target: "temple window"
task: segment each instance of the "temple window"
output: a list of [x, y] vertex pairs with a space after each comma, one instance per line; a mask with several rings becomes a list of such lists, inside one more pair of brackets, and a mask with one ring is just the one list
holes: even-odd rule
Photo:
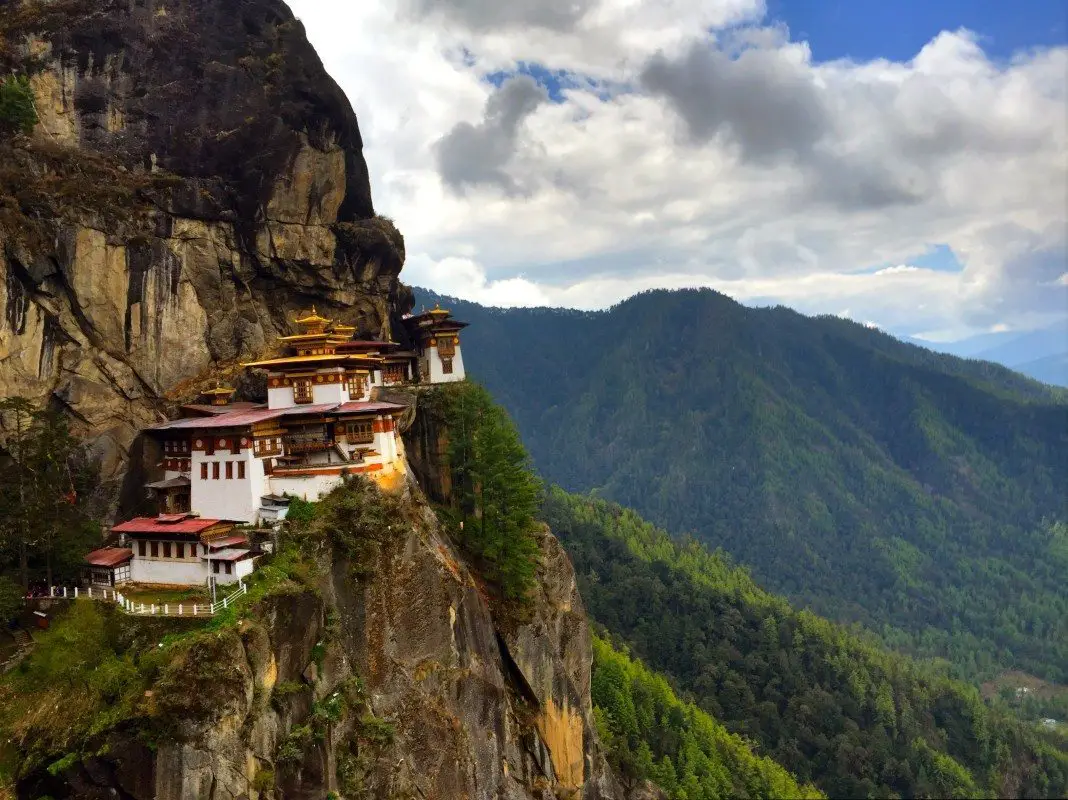
[[374, 439], [373, 423], [371, 421], [347, 422], [346, 435], [349, 442], [355, 444], [368, 444], [373, 443]]
[[246, 476], [246, 466], [244, 461], [240, 461], [238, 464], [238, 469], [237, 476], [239, 480], [244, 480]]
[[201, 468], [200, 473], [201, 471], [200, 477], [203, 481], [208, 479], [208, 462], [202, 462], [200, 466]]
[[145, 557], [147, 552], [147, 545], [145, 541], [138, 541], [138, 555], [141, 557]]
[[450, 357], [442, 357], [441, 360], [442, 366], [442, 370], [443, 374], [451, 374], [453, 371], [453, 359]]
[[405, 381], [406, 374], [405, 365], [403, 364], [386, 364], [384, 377], [386, 383], [396, 383]]
[[159, 558], [159, 551], [158, 542], [152, 541], [150, 545], [151, 558]]
[[455, 342], [456, 340], [451, 337], [446, 336], [438, 339], [437, 349], [440, 356], [452, 356], [455, 352]]
[[304, 404], [311, 403], [313, 398], [312, 391], [312, 383], [310, 379], [300, 379], [294, 381], [293, 385], [294, 395], [294, 401], [299, 404]]
[[233, 479], [234, 476], [233, 463], [234, 462], [228, 461], [225, 464], [225, 475], [227, 480]]
[[212, 463], [212, 479], [217, 480], [220, 478], [220, 465], [217, 461]]
[[365, 395], [366, 377], [360, 374], [350, 375], [348, 379], [348, 391], [351, 398], [361, 398]]

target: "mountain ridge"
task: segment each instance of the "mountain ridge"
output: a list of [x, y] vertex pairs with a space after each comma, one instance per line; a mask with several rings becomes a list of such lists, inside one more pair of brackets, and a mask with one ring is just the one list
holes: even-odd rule
[[[690, 532], [747, 564], [764, 586], [833, 619], [864, 624], [907, 652], [949, 658], [970, 675], [988, 675], [1010, 665], [1056, 680], [1063, 677], [1068, 603], [1056, 573], [1050, 522], [1068, 517], [1062, 486], [1068, 484], [1068, 394], [997, 366], [947, 357], [839, 318], [808, 318], [787, 309], [749, 309], [711, 291], [647, 292], [601, 313], [526, 309], [484, 312], [475, 304], [444, 299], [456, 315], [470, 322], [468, 368], [511, 412], [541, 474], [571, 491], [593, 491], [630, 507], [675, 533]], [[1005, 596], [1021, 596], [1020, 609], [1005, 607]], [[417, 303], [442, 301], [417, 290]]]

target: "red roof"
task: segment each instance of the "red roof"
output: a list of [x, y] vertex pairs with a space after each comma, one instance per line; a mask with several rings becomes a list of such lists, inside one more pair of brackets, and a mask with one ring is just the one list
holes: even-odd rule
[[236, 427], [240, 427], [282, 416], [283, 410], [277, 409], [254, 408], [238, 410], [220, 414], [210, 417], [189, 417], [177, 419], [148, 428], [157, 431], [181, 429], [202, 429]]
[[186, 534], [198, 534], [222, 521], [218, 519], [208, 519], [183, 515], [168, 515], [163, 517], [138, 517], [113, 527], [111, 531], [120, 533], [167, 534], [179, 533]]
[[407, 407], [403, 405], [386, 402], [364, 401], [353, 401], [344, 403], [337, 407], [332, 413], [337, 414], [372, 413], [386, 413], [405, 410]]
[[194, 403], [181, 405], [181, 409], [193, 412], [211, 416], [230, 413], [235, 411], [257, 409], [266, 407], [265, 405], [244, 401], [240, 401], [218, 406], [220, 405]]
[[124, 547], [107, 547], [95, 550], [85, 557], [85, 563], [95, 567], [114, 567], [125, 563], [133, 558], [133, 551]]
[[244, 544], [248, 543], [247, 536], [236, 534], [203, 542], [212, 549], [217, 549], [233, 545]]
[[230, 553], [213, 553], [208, 556], [202, 556], [202, 559], [205, 559], [221, 561], [236, 561], [251, 557], [253, 554], [249, 549]]
[[134, 552], [130, 549], [122, 548], [107, 547], [90, 552], [85, 558], [85, 562], [91, 566], [108, 567], [113, 567], [126, 562], [132, 558]]

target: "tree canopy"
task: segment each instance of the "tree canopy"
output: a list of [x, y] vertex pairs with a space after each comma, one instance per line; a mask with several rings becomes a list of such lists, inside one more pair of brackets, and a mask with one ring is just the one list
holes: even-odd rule
[[887, 649], [858, 631], [849, 631], [760, 589], [746, 571], [693, 540], [680, 544], [633, 512], [612, 504], [551, 489], [543, 516], [568, 548], [590, 616], [623, 642], [651, 668], [661, 672], [704, 711], [734, 733], [756, 742], [760, 750], [803, 782], [811, 782], [833, 797], [968, 797], [982, 795], [1036, 797], [1063, 796], [1068, 789], [1068, 757], [1055, 738], [985, 704], [977, 689]]

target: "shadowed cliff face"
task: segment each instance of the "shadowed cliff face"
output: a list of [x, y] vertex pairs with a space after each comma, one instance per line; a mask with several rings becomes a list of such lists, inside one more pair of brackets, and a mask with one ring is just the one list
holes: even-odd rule
[[404, 240], [391, 222], [374, 216], [358, 123], [346, 96], [324, 70], [301, 27], [281, 0], [138, 0], [83, 3], [65, 0], [63, 15], [26, 12], [26, 3], [6, 3], [0, 59], [30, 73], [40, 120], [31, 138], [0, 142], [0, 347], [0, 395], [21, 395], [65, 405], [82, 432], [97, 440], [107, 476], [121, 475], [137, 428], [154, 419], [169, 400], [185, 398], [210, 377], [231, 375], [238, 361], [267, 352], [298, 311], [310, 306], [357, 326], [359, 335], [388, 336], [412, 300], [397, 278], [404, 260]]

